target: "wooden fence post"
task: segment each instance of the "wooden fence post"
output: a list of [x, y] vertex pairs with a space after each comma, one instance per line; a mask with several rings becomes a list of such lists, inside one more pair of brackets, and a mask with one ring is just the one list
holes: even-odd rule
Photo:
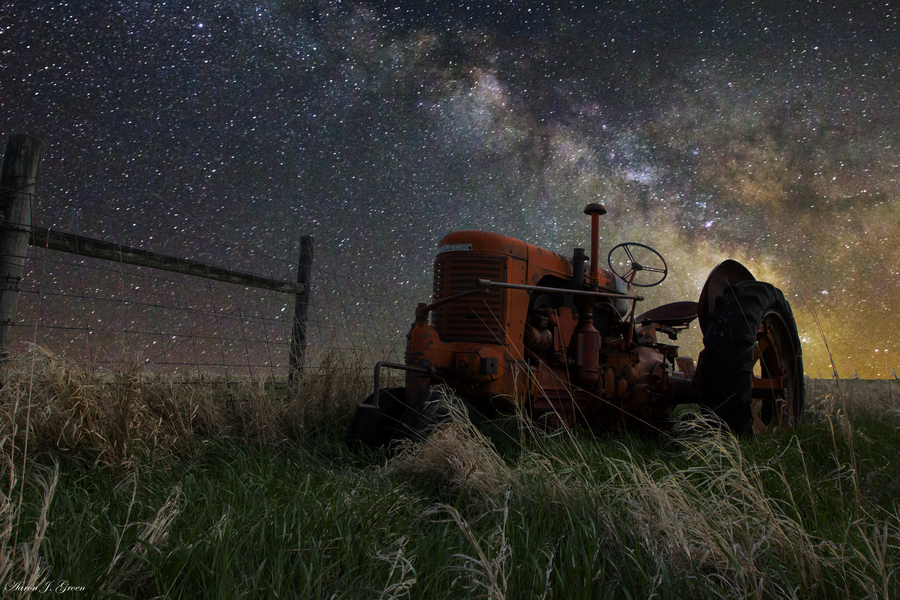
[[23, 277], [25, 260], [32, 222], [32, 205], [36, 190], [41, 160], [46, 144], [37, 137], [19, 133], [11, 133], [8, 138], [0, 173], [0, 365], [7, 360], [17, 308], [19, 292], [19, 283]]
[[295, 308], [290, 348], [289, 367], [289, 382], [291, 391], [295, 392], [299, 378], [305, 367], [307, 340], [307, 331], [308, 315], [311, 296], [311, 272], [314, 253], [314, 236], [301, 236], [300, 252], [298, 263], [297, 283], [302, 286], [302, 292], [295, 294]]

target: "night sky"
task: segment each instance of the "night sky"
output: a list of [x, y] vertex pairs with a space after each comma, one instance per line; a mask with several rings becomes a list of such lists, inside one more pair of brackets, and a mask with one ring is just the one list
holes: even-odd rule
[[[663, 285], [645, 291], [648, 308], [663, 302], [696, 298], [710, 268], [725, 258], [735, 258], [786, 292], [797, 318], [809, 376], [832, 375], [817, 317], [841, 377], [887, 377], [900, 365], [900, 135], [900, 6], [892, 2], [608, 2], [586, 8], [523, 2], [192, 2], [11, 0], [0, 5], [0, 135], [19, 130], [47, 141], [36, 220], [52, 227], [71, 229], [73, 204], [149, 227], [226, 240], [293, 261], [301, 234], [316, 235], [317, 266], [411, 299], [428, 300], [434, 248], [441, 236], [458, 229], [490, 229], [569, 255], [574, 246], [589, 246], [586, 204], [601, 201], [608, 209], [601, 226], [603, 252], [622, 241], [646, 242], [664, 254], [671, 270]], [[411, 319], [414, 303], [400, 310]]]

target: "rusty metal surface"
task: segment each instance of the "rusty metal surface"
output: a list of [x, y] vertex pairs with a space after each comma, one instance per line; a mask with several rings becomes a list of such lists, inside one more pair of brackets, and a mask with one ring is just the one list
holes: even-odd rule
[[692, 380], [695, 372], [695, 366], [693, 358], [689, 357], [676, 357], [675, 360], [676, 365], [682, 375], [686, 379]]
[[478, 287], [437, 300], [429, 304], [420, 304], [416, 309], [416, 321], [423, 321], [427, 319], [428, 314], [435, 309], [447, 304], [478, 293], [488, 293], [487, 286]]
[[635, 318], [635, 322], [644, 324], [651, 322], [659, 323], [664, 325], [677, 326], [686, 325], [698, 317], [698, 303], [691, 301], [683, 301], [663, 305], [645, 312]]
[[386, 361], [380, 361], [375, 365], [374, 372], [374, 391], [372, 404], [359, 403], [356, 408], [371, 410], [380, 410], [379, 401], [380, 392], [381, 388], [380, 383], [380, 375], [381, 369], [385, 367], [390, 368], [421, 373], [427, 375], [433, 375], [435, 370], [422, 367], [409, 366], [403, 364]]
[[754, 432], [758, 434], [765, 432], [769, 428], [786, 428], [794, 425], [797, 414], [799, 389], [792, 380], [795, 375], [792, 370], [794, 364], [792, 355], [796, 355], [796, 350], [790, 347], [788, 327], [780, 313], [771, 311], [764, 316], [759, 328], [753, 355], [754, 366], [751, 381], [751, 401]]
[[577, 296], [585, 296], [601, 298], [610, 298], [643, 301], [645, 297], [637, 295], [622, 294], [610, 292], [604, 292], [584, 290], [576, 290], [560, 288], [553, 288], [538, 286], [506, 283], [480, 279], [475, 282], [475, 287], [493, 287], [550, 293], [569, 294]]
[[590, 239], [591, 243], [590, 250], [590, 273], [591, 279], [590, 284], [593, 291], [599, 290], [600, 280], [599, 251], [599, 217], [606, 213], [606, 208], [599, 204], [588, 204], [584, 212], [591, 217]]
[[[459, 252], [440, 255], [434, 263], [433, 302], [430, 306], [433, 326], [443, 341], [466, 341], [490, 343], [503, 338], [503, 325], [506, 321], [506, 292], [502, 290], [491, 292], [487, 286], [475, 286], [476, 278], [492, 278], [507, 279], [510, 260], [506, 256], [469, 252]], [[485, 295], [472, 295], [472, 288], [481, 289]]]

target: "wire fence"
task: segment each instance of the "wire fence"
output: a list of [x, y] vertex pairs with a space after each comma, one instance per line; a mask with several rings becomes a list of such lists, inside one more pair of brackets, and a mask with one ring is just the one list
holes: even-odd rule
[[[63, 357], [99, 369], [127, 362], [140, 362], [152, 371], [174, 376], [208, 375], [227, 378], [248, 376], [282, 378], [288, 375], [295, 295], [258, 289], [163, 270], [54, 251], [37, 244], [28, 248], [11, 348], [13, 353], [25, 353], [29, 344], [38, 344]], [[399, 360], [414, 298], [386, 284], [360, 282], [332, 267], [328, 256], [313, 261], [307, 339], [306, 369], [370, 367], [376, 360]], [[72, 211], [68, 232], [283, 281], [296, 282], [297, 261], [258, 253], [235, 246], [170, 231], [158, 231], [103, 213], [76, 206]]]

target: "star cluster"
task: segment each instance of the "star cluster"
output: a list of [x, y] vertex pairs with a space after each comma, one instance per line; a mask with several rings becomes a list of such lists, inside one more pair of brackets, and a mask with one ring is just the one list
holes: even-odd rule
[[638, 3], [622, 1], [563, 8], [554, 3], [487, 1], [469, 3], [264, 0], [255, 3], [14, 0], [0, 6], [0, 133], [22, 130], [49, 142], [41, 173], [39, 218], [52, 227], [71, 227], [71, 206], [80, 205], [157, 229], [227, 240], [291, 260], [302, 234], [316, 235], [318, 268], [346, 274], [358, 282], [376, 282], [403, 299], [427, 300], [434, 247], [443, 234], [460, 229], [494, 230], [566, 254], [588, 243], [588, 223], [581, 210], [590, 201], [607, 205], [601, 233], [607, 249], [622, 240], [648, 243], [664, 254], [671, 269], [665, 284], [648, 292], [649, 304], [696, 298], [709, 270], [725, 257], [740, 260], [758, 277], [783, 289], [792, 304], [804, 342], [807, 374], [830, 376], [832, 359], [841, 376], [886, 377], [900, 362], [900, 324], [892, 317], [900, 290], [900, 129], [898, 125], [900, 10], [889, 3], [734, 3], [708, 2]]

